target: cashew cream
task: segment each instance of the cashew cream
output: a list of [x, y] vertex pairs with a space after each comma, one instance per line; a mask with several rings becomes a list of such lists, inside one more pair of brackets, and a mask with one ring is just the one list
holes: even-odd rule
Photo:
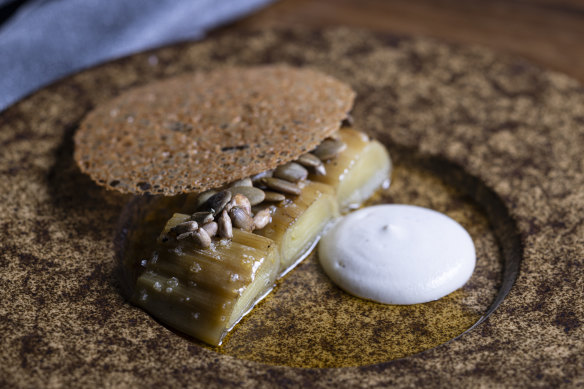
[[471, 276], [476, 262], [474, 245], [470, 236], [462, 226], [447, 216], [436, 211], [416, 206], [391, 204], [368, 207], [349, 214], [341, 219], [325, 233], [319, 246], [319, 257], [323, 268], [334, 283], [349, 293], [359, 297], [387, 304], [416, 304], [436, 300], [463, 286]]

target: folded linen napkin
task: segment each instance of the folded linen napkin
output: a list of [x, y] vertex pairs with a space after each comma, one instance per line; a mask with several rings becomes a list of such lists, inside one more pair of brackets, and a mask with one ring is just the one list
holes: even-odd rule
[[[180, 41], [199, 39], [210, 29], [248, 14], [274, 0], [46, 0], [29, 0], [22, 5], [0, 25], [0, 111], [30, 93], [58, 79], [87, 67], [133, 53]], [[10, 1], [0, 0], [0, 7], [10, 6]]]

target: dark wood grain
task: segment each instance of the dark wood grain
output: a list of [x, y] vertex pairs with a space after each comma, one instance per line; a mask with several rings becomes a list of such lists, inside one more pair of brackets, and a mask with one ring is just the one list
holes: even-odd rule
[[296, 26], [319, 27], [344, 25], [400, 34], [410, 34], [436, 37], [456, 42], [481, 44], [501, 51], [520, 55], [554, 70], [560, 70], [584, 82], [584, 1], [580, 0], [500, 0], [496, 1], [424, 0], [397, 0], [391, 1], [375, 0], [284, 0], [274, 4], [255, 14], [225, 28], [230, 30]]

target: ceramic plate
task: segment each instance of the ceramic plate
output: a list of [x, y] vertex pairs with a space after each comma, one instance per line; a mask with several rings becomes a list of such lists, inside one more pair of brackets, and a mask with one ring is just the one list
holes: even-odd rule
[[[402, 386], [551, 385], [583, 383], [583, 321], [584, 188], [584, 89], [572, 79], [479, 47], [456, 46], [424, 38], [399, 37], [341, 28], [326, 30], [290, 30], [241, 33], [158, 49], [83, 71], [25, 99], [0, 114], [0, 229], [0, 327], [2, 334], [0, 359], [0, 383], [6, 386], [248, 386]], [[280, 282], [273, 293], [237, 326], [221, 348], [211, 348], [171, 330], [123, 299], [116, 271], [115, 241], [121, 240], [120, 231], [143, 201], [103, 190], [79, 172], [72, 158], [72, 137], [82, 117], [96, 105], [132, 87], [186, 72], [209, 70], [224, 65], [252, 65], [267, 63], [282, 63], [314, 67], [350, 83], [358, 93], [353, 113], [355, 126], [385, 143], [396, 165], [391, 186], [371, 202], [409, 203], [438, 209], [467, 227], [477, 245], [478, 267], [468, 285], [442, 300], [413, 307], [386, 306], [357, 299], [340, 291], [327, 280], [313, 254]]]

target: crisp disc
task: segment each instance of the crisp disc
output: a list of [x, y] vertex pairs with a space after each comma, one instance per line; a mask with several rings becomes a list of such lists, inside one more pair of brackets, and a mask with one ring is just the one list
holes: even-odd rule
[[99, 184], [124, 193], [158, 193], [166, 195], [202, 191], [271, 169], [295, 158], [317, 146], [323, 139], [336, 131], [352, 106], [355, 94], [349, 86], [338, 80], [315, 70], [278, 65], [247, 68], [224, 68], [208, 73], [193, 73], [153, 83], [133, 89], [99, 106], [87, 115], [75, 136], [75, 158], [82, 171], [88, 174]]

